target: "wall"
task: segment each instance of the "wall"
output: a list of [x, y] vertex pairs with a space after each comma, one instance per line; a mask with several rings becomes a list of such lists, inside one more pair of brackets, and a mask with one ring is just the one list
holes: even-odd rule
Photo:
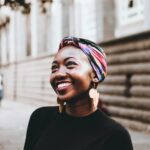
[[[132, 36], [114, 40], [101, 43], [100, 45], [105, 49], [107, 56], [109, 68], [108, 75], [105, 81], [99, 85], [100, 99], [107, 105], [108, 111], [112, 114], [113, 118], [120, 122], [124, 125], [134, 129], [141, 130], [146, 130], [150, 131], [150, 32], [143, 33]], [[14, 99], [25, 102], [43, 105], [47, 104], [52, 105], [56, 105], [56, 96], [51, 87], [49, 83], [50, 68], [50, 64], [52, 60], [53, 56], [51, 55], [45, 55], [34, 58], [29, 58], [23, 61], [16, 63], [3, 66], [5, 90], [5, 96], [10, 99]]]
[[29, 58], [20, 62], [3, 66], [2, 71], [4, 74], [4, 88], [5, 98], [10, 99], [12, 99], [20, 101], [42, 105], [48, 104], [51, 105], [56, 105], [56, 98], [55, 94], [51, 88], [50, 84], [49, 83], [49, 78], [51, 71], [50, 66], [53, 56], [51, 55], [45, 55], [32, 59], [34, 58]]
[[138, 130], [150, 130], [150, 32], [143, 33], [139, 34], [110, 41], [101, 43], [101, 45], [106, 51], [108, 58], [108, 63], [109, 67], [108, 76], [102, 85], [100, 83], [99, 89], [101, 96], [102, 101], [106, 104], [109, 111], [115, 119], [121, 122], [122, 124]]

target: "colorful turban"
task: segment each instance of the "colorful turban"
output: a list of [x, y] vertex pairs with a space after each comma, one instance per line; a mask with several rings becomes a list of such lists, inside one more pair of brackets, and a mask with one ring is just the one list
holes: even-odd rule
[[79, 38], [73, 37], [66, 37], [64, 38], [63, 38], [59, 46], [59, 50], [60, 50], [64, 47], [69, 46], [73, 46], [82, 50], [88, 58], [89, 61], [98, 78], [99, 82], [102, 82], [105, 78], [107, 74], [107, 67], [106, 56], [102, 48], [93, 42], [86, 39]]

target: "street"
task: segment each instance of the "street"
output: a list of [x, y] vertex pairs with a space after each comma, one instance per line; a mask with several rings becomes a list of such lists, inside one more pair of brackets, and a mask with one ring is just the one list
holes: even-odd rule
[[[23, 148], [25, 137], [26, 130], [29, 118], [32, 112], [39, 106], [31, 104], [23, 103], [16, 101], [3, 100], [2, 105], [0, 109], [0, 150], [22, 150]], [[146, 134], [133, 131], [130, 130], [129, 132], [130, 132], [132, 140], [134, 146], [134, 150], [150, 150], [150, 134]]]
[[24, 104], [17, 102], [5, 100], [4, 99], [1, 107], [0, 110], [0, 146], [0, 150], [22, 150], [24, 142], [26, 129], [27, 127], [29, 117], [31, 113], [35, 108], [36, 110], [36, 106], [35, 106]]

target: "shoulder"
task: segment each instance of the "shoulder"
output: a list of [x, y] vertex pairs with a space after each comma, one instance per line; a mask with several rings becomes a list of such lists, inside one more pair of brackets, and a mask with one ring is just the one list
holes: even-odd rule
[[114, 120], [111, 121], [113, 122], [111, 126], [112, 126], [112, 135], [110, 135], [114, 138], [116, 138], [121, 139], [119, 138], [124, 139], [129, 139], [130, 141], [130, 135], [127, 129], [119, 123]]
[[110, 124], [108, 125], [111, 130], [112, 136], [119, 137], [117, 138], [122, 137], [130, 138], [130, 135], [127, 129], [122, 125], [118, 122], [117, 122], [114, 120], [110, 118]]
[[108, 140], [108, 144], [107, 142], [108, 145], [105, 146], [109, 148], [108, 149], [112, 148], [116, 150], [121, 150], [119, 149], [124, 150], [133, 150], [133, 147], [130, 135], [128, 131], [122, 126], [118, 126], [120, 127], [115, 128], [114, 132], [112, 132], [112, 133]]
[[42, 107], [37, 109], [31, 114], [31, 115], [28, 125], [27, 131], [26, 134], [26, 138], [24, 148], [24, 150], [31, 150], [35, 144], [36, 142], [39, 138], [48, 125], [52, 124], [51, 123], [56, 117], [58, 113], [58, 107]]
[[133, 148], [131, 138], [129, 133], [127, 129], [119, 123], [114, 120], [110, 118], [106, 119], [107, 121], [105, 123], [107, 122], [108, 123], [104, 126], [106, 127], [108, 132], [106, 133], [108, 133], [106, 138], [107, 140], [107, 144], [105, 146], [109, 148], [107, 149], [111, 148], [109, 149], [113, 148], [117, 150], [121, 149], [124, 150], [133, 150]]
[[102, 113], [101, 118], [102, 118], [101, 122], [103, 122], [101, 125], [101, 127], [103, 130], [106, 135], [107, 133], [107, 136], [112, 137], [118, 138], [123, 137], [130, 139], [130, 135], [127, 129], [122, 125], [118, 122], [106, 115]]
[[109, 129], [109, 133], [111, 130], [112, 133], [117, 132], [123, 132], [124, 133], [125, 132], [126, 134], [127, 131], [125, 127], [120, 124], [120, 123], [116, 121], [112, 118], [108, 116], [102, 112], [101, 113], [101, 120], [99, 121], [103, 122], [103, 128], [107, 129], [108, 131]]
[[53, 115], [57, 114], [58, 110], [58, 107], [57, 106], [51, 107], [52, 106], [48, 107], [41, 107], [33, 111], [33, 113], [32, 113], [30, 118], [30, 122], [33, 121], [31, 122], [36, 121], [43, 121], [47, 119], [50, 120], [51, 117], [53, 117]]
[[50, 106], [48, 107], [42, 107], [36, 109], [36, 111], [35, 109], [31, 115], [31, 117], [36, 117], [40, 115], [40, 116], [43, 115], [47, 115], [45, 114], [50, 115], [53, 113], [56, 113], [58, 109], [58, 107], [56, 106], [52, 106], [54, 107]]
[[120, 123], [111, 118], [109, 118], [109, 121], [108, 126], [112, 128], [114, 131], [115, 132], [127, 132], [126, 128], [120, 124]]

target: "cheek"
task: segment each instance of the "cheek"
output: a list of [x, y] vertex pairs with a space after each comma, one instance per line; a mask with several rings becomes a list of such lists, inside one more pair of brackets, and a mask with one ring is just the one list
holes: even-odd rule
[[75, 87], [79, 89], [82, 88], [88, 88], [89, 87], [91, 82], [90, 73], [87, 71], [80, 70], [76, 72], [72, 72], [72, 77], [75, 79], [77, 87]]
[[49, 82], [53, 88], [54, 81], [54, 77], [55, 76], [51, 75], [49, 77]]

